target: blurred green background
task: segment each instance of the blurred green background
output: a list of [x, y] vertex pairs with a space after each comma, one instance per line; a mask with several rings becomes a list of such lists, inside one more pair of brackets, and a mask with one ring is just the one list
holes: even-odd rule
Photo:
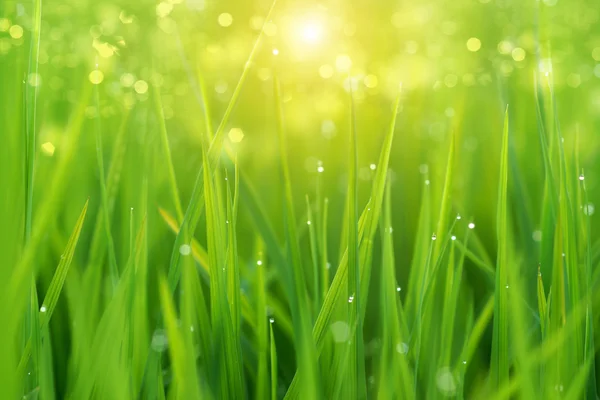
[[[175, 214], [168, 188], [168, 170], [160, 148], [159, 121], [152, 105], [151, 90], [161, 94], [172, 160], [184, 210], [189, 201], [197, 172], [202, 164], [201, 138], [205, 128], [199, 82], [204, 85], [213, 122], [221, 120], [259, 31], [264, 27], [264, 36], [226, 129], [226, 147], [238, 155], [239, 167], [252, 183], [282, 243], [284, 239], [282, 181], [280, 173], [273, 90], [273, 72], [276, 68], [281, 80], [296, 215], [301, 222], [306, 212], [305, 194], [314, 200], [319, 182], [322, 196], [329, 198], [329, 248], [335, 265], [340, 239], [348, 177], [349, 89], [354, 93], [358, 139], [359, 205], [366, 204], [384, 135], [389, 126], [393, 102], [401, 89], [401, 105], [390, 163], [396, 272], [399, 286], [407, 286], [423, 189], [429, 184], [434, 198], [433, 220], [437, 221], [451, 134], [456, 139], [452, 209], [473, 223], [488, 255], [496, 252], [496, 213], [503, 117], [507, 104], [510, 112], [509, 203], [512, 209], [528, 214], [526, 219], [516, 218], [511, 230], [519, 254], [526, 260], [522, 272], [535, 289], [539, 255], [544, 188], [544, 166], [539, 142], [534, 91], [534, 76], [553, 85], [566, 154], [578, 153], [588, 192], [592, 227], [598, 222], [592, 206], [598, 202], [600, 103], [600, 5], [594, 0], [555, 0], [533, 1], [502, 0], [404, 1], [370, 0], [306, 1], [278, 0], [271, 22], [263, 20], [271, 4], [270, 0], [226, 1], [199, 0], [139, 1], [43, 1], [38, 73], [29, 71], [33, 3], [4, 0], [0, 5], [0, 210], [0, 261], [3, 280], [7, 281], [19, 256], [25, 204], [25, 165], [24, 136], [27, 90], [37, 92], [34, 212], [49, 200], [55, 203], [36, 261], [40, 293], [44, 293], [83, 203], [89, 198], [88, 221], [95, 221], [101, 200], [94, 131], [101, 126], [106, 166], [114, 156], [111, 150], [126, 114], [126, 151], [111, 224], [118, 263], [124, 266], [129, 256], [129, 221], [131, 209], [140, 207], [144, 179], [148, 179], [148, 253], [151, 281], [168, 268], [174, 235], [158, 213], [159, 206]], [[241, 197], [237, 229], [239, 252], [252, 272], [257, 233]], [[67, 364], [69, 349], [69, 313], [59, 306], [52, 327], [54, 335], [65, 339], [53, 342], [55, 365]], [[474, 297], [477, 310], [489, 293], [480, 270], [466, 267], [463, 285]], [[94, 226], [85, 224], [73, 267], [83, 271]], [[469, 371], [476, 381], [489, 361], [490, 326], [474, 361], [482, 366]], [[369, 300], [365, 324], [366, 346], [378, 337], [369, 326], [378, 322], [377, 302]], [[283, 347], [279, 355], [284, 382], [292, 379], [294, 352]], [[57, 164], [68, 151], [75, 151], [59, 188], [54, 187]], [[66, 368], [55, 367], [58, 393], [66, 391]], [[158, 298], [150, 299], [149, 320], [157, 320], [161, 310]], [[200, 243], [206, 242], [204, 215], [195, 234]], [[300, 246], [308, 261], [309, 237], [303, 232]], [[374, 267], [371, 285], [377, 294], [380, 273]], [[90, 95], [90, 82], [98, 85], [99, 104]], [[82, 123], [73, 120], [79, 106], [84, 108]], [[251, 285], [242, 279], [242, 289], [251, 290]], [[576, 131], [581, 143], [575, 150]]]

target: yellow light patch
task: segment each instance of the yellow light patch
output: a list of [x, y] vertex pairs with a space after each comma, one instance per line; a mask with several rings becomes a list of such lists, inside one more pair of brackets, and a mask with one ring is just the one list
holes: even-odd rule
[[120, 82], [123, 87], [130, 87], [134, 85], [135, 81], [135, 76], [130, 73], [123, 73], [120, 78]]
[[300, 35], [303, 41], [310, 43], [316, 43], [321, 39], [322, 35], [322, 29], [321, 25], [314, 21], [309, 21], [301, 27], [300, 31]]
[[101, 83], [102, 82], [104, 78], [104, 74], [99, 70], [95, 70], [91, 71], [88, 77], [91, 83], [96, 85]]
[[159, 17], [163, 18], [169, 15], [173, 9], [173, 4], [166, 2], [160, 2], [156, 7], [156, 15]]
[[48, 156], [53, 156], [53, 155], [55, 151], [55, 146], [50, 142], [46, 142], [41, 145], [41, 149], [44, 154]]
[[41, 85], [42, 81], [40, 74], [36, 73], [30, 73], [28, 77], [28, 84], [33, 87], [37, 87]]
[[368, 74], [364, 79], [364, 83], [366, 87], [371, 88], [375, 88], [378, 84], [378, 77], [372, 74]]
[[0, 18], [0, 30], [1, 32], [5, 32], [8, 31], [11, 25], [10, 20], [5, 18]]
[[218, 20], [219, 25], [220, 25], [223, 27], [228, 27], [232, 25], [233, 19], [232, 15], [228, 13], [223, 13], [219, 15]]
[[20, 39], [23, 35], [23, 29], [21, 26], [17, 25], [14, 25], [9, 28], [9, 32], [10, 36], [14, 39]]
[[512, 57], [515, 61], [522, 61], [525, 59], [526, 55], [526, 54], [525, 50], [519, 47], [515, 48], [514, 48], [511, 53]]
[[477, 52], [481, 47], [481, 40], [475, 37], [472, 37], [468, 39], [466, 45], [468, 50], [472, 52]]
[[272, 37], [276, 35], [277, 33], [277, 25], [274, 23], [270, 21], [264, 25], [264, 32], [266, 36]]
[[116, 48], [112, 45], [111, 44], [94, 39], [92, 46], [93, 46], [101, 57], [105, 58], [109, 58], [114, 55]]
[[228, 135], [229, 139], [232, 143], [238, 143], [242, 141], [245, 135], [244, 134], [241, 128], [233, 128], [229, 131]]
[[327, 79], [332, 77], [334, 73], [334, 70], [332, 66], [328, 64], [324, 64], [326, 65], [322, 65], [319, 69], [319, 74], [323, 79]]
[[148, 89], [148, 84], [146, 81], [142, 80], [139, 80], [135, 82], [134, 86], [134, 90], [139, 94], [143, 94], [147, 93]]
[[347, 72], [351, 69], [352, 63], [351, 58], [347, 55], [343, 54], [337, 56], [336, 61], [336, 69], [340, 72]]

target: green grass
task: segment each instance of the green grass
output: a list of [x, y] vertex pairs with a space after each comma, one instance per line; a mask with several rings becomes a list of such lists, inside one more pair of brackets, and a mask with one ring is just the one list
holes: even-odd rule
[[403, 2], [178, 1], [24, 2], [8, 1], [0, 5], [0, 393], [2, 399], [479, 399], [596, 399], [599, 387], [597, 364], [600, 242], [594, 205], [599, 203], [600, 38], [597, 4], [589, 0], [522, 3], [505, 1]]

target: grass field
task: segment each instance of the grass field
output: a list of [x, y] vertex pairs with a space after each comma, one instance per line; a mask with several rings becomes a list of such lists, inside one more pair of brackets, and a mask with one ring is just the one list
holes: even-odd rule
[[600, 202], [600, 5], [594, 0], [420, 0], [307, 0], [154, 0], [5, 0], [0, 3], [0, 349], [0, 399], [34, 399], [598, 399], [597, 345], [600, 341], [600, 243], [594, 206]]

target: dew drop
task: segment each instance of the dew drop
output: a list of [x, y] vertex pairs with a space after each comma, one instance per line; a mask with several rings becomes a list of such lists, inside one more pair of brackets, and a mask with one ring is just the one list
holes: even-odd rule
[[376, 164], [372, 163], [373, 164], [370, 164], [369, 168], [374, 171], [374, 169], [375, 171], [377, 167]]
[[349, 326], [346, 322], [342, 321], [336, 321], [329, 326], [333, 336], [333, 340], [337, 343], [342, 343], [347, 341], [350, 335], [350, 330]]
[[426, 179], [428, 180], [425, 180], [425, 185], [428, 185], [426, 186], [430, 185], [430, 180]]
[[461, 218], [462, 218], [460, 214], [457, 214], [456, 219], [457, 220], [461, 220]]
[[166, 331], [162, 329], [158, 329], [154, 331], [151, 342], [151, 347], [154, 351], [158, 352], [162, 352], [166, 350], [168, 346], [168, 339], [166, 333]]
[[311, 225], [311, 221], [309, 219], [307, 222], [307, 225]]
[[349, 303], [352, 303], [354, 299], [354, 295], [353, 295], [349, 297], [348, 300]]
[[272, 317], [270, 317], [269, 320], [270, 324], [273, 324], [275, 321], [276, 320]]
[[456, 240], [456, 236], [454, 235], [452, 235], [451, 238], [452, 241], [455, 241]]
[[468, 224], [468, 228], [470, 229], [474, 229], [475, 228], [475, 224], [471, 222], [471, 223]]
[[584, 174], [580, 174], [579, 176], [579, 180], [582, 181], [586, 180], [585, 179], [585, 178]]
[[191, 252], [191, 248], [189, 245], [185, 244], [184, 244], [180, 246], [179, 251], [181, 255], [186, 256], [190, 254]]
[[437, 238], [436, 234], [434, 233], [431, 238], [434, 242]]
[[259, 260], [255, 263], [259, 266], [261, 266], [263, 264], [262, 260]]
[[436, 383], [439, 390], [443, 393], [448, 396], [452, 396], [455, 394], [457, 387], [455, 379], [453, 373], [449, 367], [443, 367], [439, 369], [436, 375]]
[[400, 292], [402, 290], [400, 286], [399, 285], [396, 289], [397, 292]]
[[464, 360], [462, 361], [463, 365], [466, 365], [468, 363], [466, 362], [468, 361]]
[[47, 311], [47, 307], [44, 305], [43, 304], [40, 308], [40, 312], [45, 313]]
[[401, 342], [396, 345], [396, 351], [401, 354], [407, 354], [409, 349], [409, 348], [408, 344], [404, 342]]

